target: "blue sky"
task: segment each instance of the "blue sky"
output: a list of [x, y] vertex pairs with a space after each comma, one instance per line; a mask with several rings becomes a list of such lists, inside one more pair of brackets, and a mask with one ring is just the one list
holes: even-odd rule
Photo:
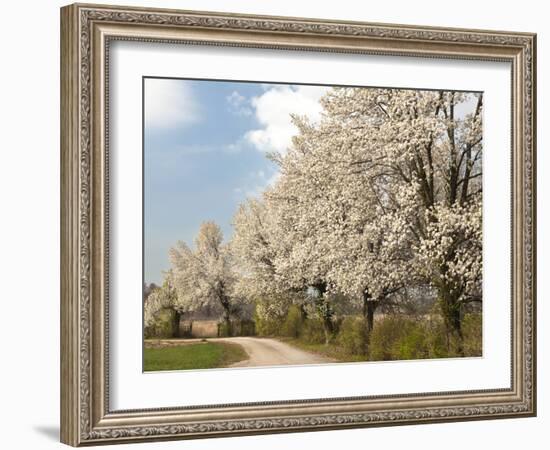
[[201, 222], [211, 219], [221, 226], [227, 241], [232, 235], [231, 221], [238, 205], [249, 196], [257, 196], [276, 178], [277, 168], [266, 156], [267, 151], [285, 151], [295, 130], [290, 121], [290, 112], [307, 115], [313, 120], [318, 119], [320, 111], [318, 100], [326, 91], [326, 87], [211, 81], [160, 79], [145, 78], [144, 82], [145, 106], [144, 158], [144, 260], [145, 282], [162, 283], [162, 271], [169, 268], [168, 250], [180, 239], [192, 246]]

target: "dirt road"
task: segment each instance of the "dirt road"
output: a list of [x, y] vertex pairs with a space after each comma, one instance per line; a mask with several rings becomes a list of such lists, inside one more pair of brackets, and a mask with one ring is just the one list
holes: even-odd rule
[[274, 339], [266, 338], [244, 337], [236, 337], [232, 338], [227, 338], [207, 339], [210, 341], [223, 341], [235, 343], [241, 345], [248, 354], [250, 359], [236, 363], [230, 367], [276, 366], [281, 365], [292, 365], [315, 364], [334, 362], [334, 361], [326, 357], [301, 350]]

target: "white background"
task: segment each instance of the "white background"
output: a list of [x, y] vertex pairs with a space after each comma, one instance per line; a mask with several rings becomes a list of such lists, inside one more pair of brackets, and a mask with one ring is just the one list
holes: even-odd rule
[[[29, 1], [18, 5], [14, 2], [3, 6], [1, 91], [0, 176], [0, 241], [2, 296], [0, 401], [2, 405], [2, 448], [58, 448], [59, 387], [59, 22], [59, 1]], [[550, 312], [545, 301], [548, 286], [544, 282], [549, 268], [542, 257], [543, 249], [548, 248], [549, 211], [542, 201], [550, 192], [550, 181], [543, 175], [548, 168], [548, 137], [544, 126], [550, 119], [548, 88], [544, 81], [550, 79], [550, 66], [545, 56], [548, 52], [548, 15], [539, 2], [525, 0], [521, 2], [482, 2], [465, 0], [453, 3], [409, 1], [357, 2], [344, 0], [319, 2], [230, 0], [144, 1], [133, 0], [133, 5], [243, 12], [265, 14], [478, 28], [503, 29], [538, 32], [539, 78], [538, 92], [539, 152], [538, 162], [539, 184], [538, 244], [539, 252], [539, 318], [545, 318]], [[150, 444], [141, 444], [140, 448], [238, 449], [301, 448], [332, 448], [344, 445], [348, 448], [390, 448], [455, 449], [492, 447], [505, 449], [528, 448], [546, 448], [541, 439], [548, 436], [550, 399], [548, 389], [548, 328], [539, 326], [539, 416], [534, 418], [371, 429]]]
[[[510, 154], [510, 65], [506, 63], [461, 61], [282, 51], [204, 46], [173, 46], [127, 42], [117, 42], [111, 46], [110, 103], [111, 236], [110, 339], [110, 407], [115, 410], [319, 398], [506, 388], [510, 386], [510, 310], [505, 303], [510, 301], [510, 228]], [[181, 77], [213, 77], [224, 79], [385, 86], [447, 88], [484, 92], [484, 255], [484, 327], [483, 358], [474, 358], [365, 364], [339, 364], [296, 367], [142, 373], [142, 342], [141, 309], [136, 307], [136, 299], [141, 298], [142, 250], [142, 179], [141, 130], [142, 126], [141, 89], [143, 75]], [[347, 380], [345, 383], [330, 383], [327, 379]]]

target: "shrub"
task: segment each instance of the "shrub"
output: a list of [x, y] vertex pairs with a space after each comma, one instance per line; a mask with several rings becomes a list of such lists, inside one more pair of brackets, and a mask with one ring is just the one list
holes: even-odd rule
[[253, 320], [247, 319], [241, 319], [239, 323], [239, 336], [254, 336], [255, 334], [255, 323]]
[[236, 319], [231, 321], [229, 325], [226, 321], [218, 323], [218, 336], [221, 337], [251, 336], [255, 335], [255, 324], [253, 320], [245, 319]]
[[394, 360], [413, 359], [430, 358], [430, 349], [427, 340], [427, 331], [425, 325], [419, 323], [413, 319], [401, 317], [387, 317], [376, 322], [370, 338], [369, 353], [369, 359], [374, 360]]
[[446, 331], [443, 319], [438, 316], [435, 316], [428, 320], [424, 327], [425, 329], [425, 342], [428, 352], [429, 358], [437, 358], [448, 357], [449, 353], [447, 341]]
[[363, 355], [366, 353], [367, 343], [366, 321], [363, 317], [357, 316], [350, 316], [345, 318], [344, 318], [339, 327], [339, 331], [337, 337], [337, 342], [344, 350], [346, 352], [353, 355]]
[[469, 313], [464, 316], [462, 324], [462, 328], [464, 339], [464, 350], [465, 356], [482, 356], [482, 316], [478, 313]]
[[401, 325], [402, 327], [402, 319], [390, 317], [377, 321], [371, 333], [368, 351], [370, 360], [388, 360], [397, 359], [395, 353], [395, 346], [397, 342], [402, 334]]
[[302, 340], [306, 343], [313, 344], [320, 344], [325, 343], [325, 332], [322, 320], [317, 318], [311, 318], [304, 321], [302, 327], [302, 331], [301, 336]]
[[281, 328], [285, 317], [267, 317], [260, 315], [255, 311], [254, 317], [255, 327], [255, 331], [258, 336], [276, 336], [280, 335]]
[[443, 318], [437, 315], [429, 321], [427, 330], [428, 332], [427, 338], [430, 349], [430, 357], [434, 358], [443, 357], [474, 356], [482, 356], [482, 317], [480, 313], [467, 313], [463, 316], [461, 325], [463, 338], [462, 346], [463, 348], [463, 356], [459, 352], [459, 343], [457, 337], [447, 332]]
[[424, 359], [430, 357], [429, 350], [426, 340], [426, 331], [424, 326], [411, 320], [407, 321], [402, 334], [395, 345], [395, 350], [400, 360], [413, 359]]
[[340, 332], [342, 326], [345, 319], [341, 316], [340, 315], [336, 316], [333, 316], [332, 321], [333, 331], [335, 336], [337, 336]]
[[218, 325], [218, 337], [230, 337], [234, 335], [233, 333], [234, 325], [232, 322], [228, 323], [224, 321], [225, 322], [220, 322]]
[[300, 336], [302, 329], [303, 321], [302, 314], [299, 307], [295, 305], [291, 305], [283, 322], [281, 328], [281, 334], [288, 337], [297, 338]]
[[170, 308], [166, 308], [161, 310], [156, 314], [154, 324], [145, 328], [144, 333], [145, 338], [171, 338], [177, 335], [178, 328], [179, 324], [176, 326], [176, 312]]
[[[428, 318], [419, 320], [412, 317], [396, 316], [386, 317], [375, 322], [374, 328], [370, 337], [370, 342], [367, 348], [369, 360], [397, 360], [454, 357], [458, 356], [458, 343], [451, 337], [447, 335], [444, 321], [439, 315], [435, 314]], [[482, 322], [481, 315], [477, 313], [465, 314], [462, 323], [462, 328], [464, 339], [464, 356], [481, 356], [482, 347]], [[344, 321], [337, 342], [347, 351], [356, 354], [354, 339], [354, 325], [350, 318]]]

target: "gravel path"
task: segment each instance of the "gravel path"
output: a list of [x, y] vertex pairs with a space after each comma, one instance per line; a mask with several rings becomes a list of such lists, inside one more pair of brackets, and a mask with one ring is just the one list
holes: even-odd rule
[[234, 343], [241, 345], [248, 354], [250, 359], [233, 364], [231, 367], [243, 367], [266, 366], [317, 364], [335, 362], [332, 359], [319, 355], [307, 352], [277, 340], [268, 338], [242, 337], [236, 337], [232, 338], [223, 338], [207, 339], [213, 342], [218, 341], [222, 341]]

